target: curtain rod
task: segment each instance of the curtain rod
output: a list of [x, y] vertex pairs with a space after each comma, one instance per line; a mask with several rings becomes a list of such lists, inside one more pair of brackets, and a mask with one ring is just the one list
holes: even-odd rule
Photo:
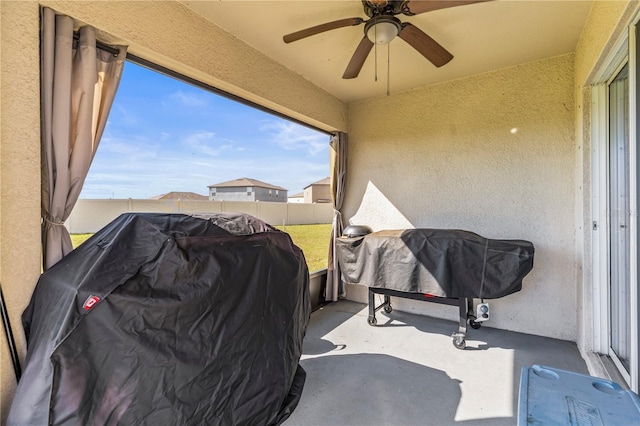
[[[120, 53], [118, 49], [96, 40], [96, 48], [100, 49], [112, 54], [116, 58]], [[78, 32], [74, 32], [73, 37], [74, 41], [79, 41], [79, 34]]]

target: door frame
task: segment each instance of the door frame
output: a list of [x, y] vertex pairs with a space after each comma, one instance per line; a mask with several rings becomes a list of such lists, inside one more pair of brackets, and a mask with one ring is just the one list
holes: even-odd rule
[[[640, 16], [636, 16], [626, 32], [615, 44], [600, 70], [596, 75], [592, 88], [591, 111], [591, 128], [592, 150], [591, 154], [592, 210], [592, 231], [593, 339], [593, 352], [609, 355], [631, 389], [638, 393], [639, 380], [638, 351], [638, 229], [638, 163], [637, 100], [638, 82], [636, 29]], [[623, 67], [629, 63], [629, 139], [630, 229], [629, 271], [630, 283], [631, 336], [630, 371], [628, 375], [611, 350], [609, 311], [609, 240], [609, 136], [608, 85]]]

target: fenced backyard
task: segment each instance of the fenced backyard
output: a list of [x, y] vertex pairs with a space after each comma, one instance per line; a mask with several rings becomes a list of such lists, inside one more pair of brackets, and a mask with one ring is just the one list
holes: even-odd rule
[[[303, 250], [310, 273], [326, 268], [330, 234], [331, 230], [331, 224], [311, 224], [309, 225], [300, 225], [276, 226], [276, 228], [288, 233], [291, 237], [294, 243]], [[74, 249], [91, 237], [94, 233], [83, 233], [81, 234], [71, 234], [72, 242]]]
[[289, 234], [296, 245], [303, 250], [310, 273], [326, 268], [333, 209], [331, 204], [317, 203], [243, 202], [187, 200], [112, 199], [79, 199], [65, 224], [71, 236], [74, 249], [121, 214], [133, 212], [158, 213], [207, 214], [237, 212], [250, 214]]
[[333, 209], [331, 204], [325, 203], [293, 203], [271, 202], [242, 202], [195, 200], [161, 200], [139, 199], [79, 199], [65, 225], [71, 234], [95, 233], [123, 213], [137, 212], [154, 213], [173, 213], [196, 214], [226, 213], [237, 212], [250, 214], [274, 226], [282, 226], [320, 224], [328, 224], [332, 222]]

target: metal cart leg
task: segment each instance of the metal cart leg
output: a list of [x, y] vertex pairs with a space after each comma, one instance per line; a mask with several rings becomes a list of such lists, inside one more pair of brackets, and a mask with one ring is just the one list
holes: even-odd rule
[[457, 332], [452, 334], [452, 341], [454, 346], [458, 349], [465, 349], [466, 345], [466, 337], [468, 316], [469, 308], [469, 304], [471, 304], [471, 311], [472, 309], [472, 300], [465, 298], [458, 298], [459, 310], [459, 328]]
[[390, 296], [389, 295], [385, 295], [384, 300], [384, 304], [381, 306], [383, 307], [385, 312], [387, 313], [391, 313], [393, 309], [392, 309]]
[[475, 310], [473, 304], [473, 298], [469, 298], [468, 301], [467, 313], [467, 317], [469, 322], [469, 325], [474, 329], [479, 329], [483, 323], [476, 321], [477, 318], [475, 314]]
[[368, 291], [368, 295], [369, 315], [367, 321], [369, 325], [376, 325], [377, 321], [375, 315], [376, 310], [375, 305], [375, 296], [373, 291], [369, 287]]
[[384, 301], [381, 305], [377, 306], [375, 304], [375, 293], [369, 287], [368, 293], [368, 297], [369, 313], [367, 321], [369, 325], [377, 325], [377, 320], [375, 314], [377, 311], [383, 308], [386, 313], [392, 312], [391, 300], [389, 295], [384, 294]]

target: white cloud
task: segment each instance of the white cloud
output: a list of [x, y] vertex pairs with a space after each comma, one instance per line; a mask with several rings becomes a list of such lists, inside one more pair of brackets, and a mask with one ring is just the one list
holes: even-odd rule
[[187, 93], [182, 91], [178, 91], [173, 93], [168, 96], [167, 102], [163, 102], [163, 105], [168, 106], [168, 103], [174, 104], [176, 103], [182, 106], [192, 108], [203, 108], [208, 106], [209, 102], [208, 95], [204, 93], [197, 93], [191, 92]]
[[306, 151], [308, 155], [314, 156], [329, 149], [329, 140], [328, 136], [291, 122], [281, 121], [268, 121], [259, 129], [264, 132], [269, 136], [269, 140], [286, 150], [299, 150]]
[[215, 132], [201, 131], [196, 131], [181, 138], [181, 143], [187, 146], [193, 150], [193, 153], [203, 154], [211, 156], [219, 156], [224, 151], [231, 149], [234, 145], [233, 141], [225, 140], [217, 140]]
[[[110, 112], [110, 118], [113, 113], [113, 119], [117, 121], [120, 125], [129, 126], [135, 126], [139, 124], [140, 118], [136, 112], [131, 110], [127, 108], [121, 103], [114, 103], [115, 111]], [[107, 121], [110, 123], [110, 120]]]
[[[289, 194], [300, 192], [307, 185], [328, 176], [328, 151], [329, 139], [326, 135], [314, 132], [295, 124], [271, 121], [259, 129], [268, 135], [266, 142], [275, 144], [286, 149], [255, 152], [254, 146], [244, 146], [235, 140], [219, 137], [216, 132], [202, 129], [180, 134], [177, 129], [166, 131], [154, 131], [150, 134], [140, 133], [114, 136], [108, 129], [104, 135], [81, 194], [81, 198], [147, 198], [172, 191], [189, 191], [206, 194], [208, 185], [244, 176], [250, 177], [281, 186], [289, 190]], [[265, 138], [257, 138], [264, 145]], [[292, 155], [285, 154], [285, 150], [289, 151]]]

